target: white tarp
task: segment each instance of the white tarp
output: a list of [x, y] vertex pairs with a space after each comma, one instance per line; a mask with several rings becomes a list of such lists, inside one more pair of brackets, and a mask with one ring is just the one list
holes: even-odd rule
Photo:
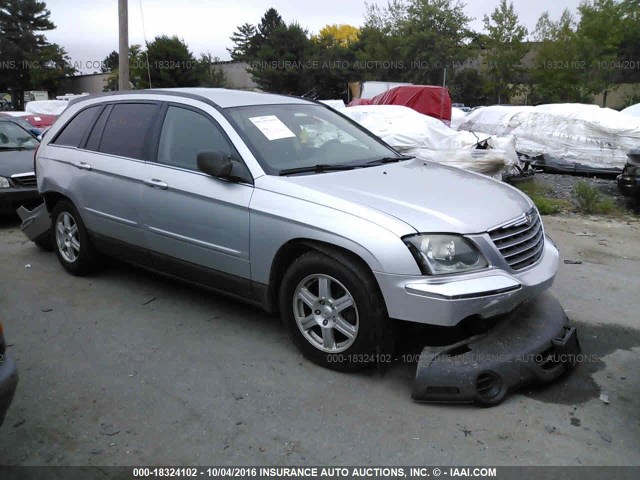
[[467, 114], [468, 113], [456, 107], [452, 107], [450, 126], [452, 129], [457, 130], [460, 125], [464, 120]]
[[68, 107], [69, 103], [68, 101], [60, 100], [43, 100], [39, 101], [31, 101], [27, 103], [25, 107], [25, 111], [29, 114], [40, 115], [60, 115]]
[[626, 108], [621, 111], [621, 113], [635, 117], [640, 118], [640, 103], [633, 105]]
[[[494, 136], [454, 130], [435, 118], [420, 113], [408, 107], [392, 105], [369, 105], [349, 107], [342, 112], [403, 153], [478, 172], [492, 175], [517, 165], [518, 161], [513, 138], [498, 138]], [[485, 150], [477, 149], [477, 144], [486, 142], [489, 148]]]
[[376, 96], [389, 90], [396, 87], [401, 86], [413, 85], [412, 83], [394, 82], [372, 81], [367, 81], [362, 83], [362, 88], [360, 98], [367, 99], [371, 99]]
[[531, 156], [546, 155], [565, 162], [571, 162], [593, 168], [617, 168], [622, 169], [627, 160], [626, 152], [640, 145], [640, 118], [636, 121], [631, 117], [614, 110], [593, 105], [575, 104], [552, 104], [536, 106], [494, 106], [480, 108], [467, 115], [459, 129], [496, 135], [514, 135], [516, 142], [516, 151]]
[[341, 110], [345, 108], [345, 104], [343, 100], [337, 99], [339, 100], [320, 100], [320, 102], [329, 106], [337, 110]]

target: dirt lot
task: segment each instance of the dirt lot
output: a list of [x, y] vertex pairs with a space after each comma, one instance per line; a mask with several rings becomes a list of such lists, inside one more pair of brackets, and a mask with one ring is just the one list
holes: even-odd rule
[[53, 254], [42, 252], [24, 238], [13, 221], [0, 222], [0, 315], [22, 376], [19, 389], [0, 436], [0, 465], [277, 464], [363, 464], [616, 465], [640, 465], [640, 377], [637, 372], [640, 358], [640, 223], [568, 217], [546, 217], [547, 231], [559, 245], [563, 260], [581, 260], [581, 264], [562, 264], [553, 290], [579, 328], [583, 351], [594, 359], [550, 386], [513, 395], [502, 405], [493, 407], [419, 405], [410, 400], [411, 366], [396, 364], [383, 374], [376, 371], [347, 375], [324, 370], [301, 358], [276, 320], [254, 308], [117, 263], [93, 278], [76, 278], [64, 273]]

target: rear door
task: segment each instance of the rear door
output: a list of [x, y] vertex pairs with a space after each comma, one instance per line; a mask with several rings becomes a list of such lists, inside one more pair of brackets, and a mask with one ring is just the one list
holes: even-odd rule
[[114, 240], [138, 247], [144, 248], [144, 233], [141, 227], [141, 197], [145, 175], [145, 161], [150, 151], [149, 146], [154, 124], [158, 119], [160, 102], [123, 102], [107, 105], [101, 113], [94, 127], [88, 136], [84, 145], [82, 159], [76, 166], [84, 172], [84, 179], [79, 188], [87, 225], [91, 231], [107, 240]]
[[221, 151], [240, 162], [239, 167], [247, 171], [236, 150], [214, 117], [221, 114], [213, 110], [206, 112], [195, 107], [179, 104], [168, 104], [160, 131], [155, 161], [150, 163], [144, 183], [142, 202], [147, 244], [156, 268], [194, 279], [194, 270], [203, 274], [197, 280], [208, 285], [226, 290], [232, 290], [234, 286], [245, 289], [250, 278], [249, 247], [249, 205], [253, 190], [252, 184], [224, 181], [200, 172], [197, 167], [197, 154], [201, 151]]

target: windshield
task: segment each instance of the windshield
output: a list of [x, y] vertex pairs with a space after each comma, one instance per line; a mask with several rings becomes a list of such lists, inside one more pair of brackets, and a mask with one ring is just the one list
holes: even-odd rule
[[343, 117], [329, 109], [319, 105], [289, 104], [285, 105], [266, 105], [239, 107], [227, 110], [237, 129], [267, 174], [276, 175], [283, 171], [320, 165], [327, 167], [338, 165], [364, 166], [382, 158], [398, 157], [397, 153], [386, 146], [372, 135], [365, 132]]
[[38, 145], [37, 140], [28, 132], [13, 122], [5, 121], [0, 122], [0, 150], [13, 149], [17, 149], [34, 150]]

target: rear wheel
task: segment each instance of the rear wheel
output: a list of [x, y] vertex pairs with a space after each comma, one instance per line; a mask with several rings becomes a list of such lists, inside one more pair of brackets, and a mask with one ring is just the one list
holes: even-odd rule
[[52, 214], [53, 222], [53, 235], [55, 242], [55, 248], [58, 259], [64, 268], [69, 272], [75, 275], [82, 276], [91, 273], [97, 269], [100, 264], [100, 258], [91, 241], [85, 226], [74, 205], [70, 201], [62, 200], [56, 204]]
[[350, 371], [363, 368], [372, 363], [389, 361], [393, 340], [393, 333], [376, 283], [371, 274], [356, 262], [346, 257], [338, 259], [318, 252], [311, 252], [301, 256], [288, 269], [283, 279], [280, 294], [280, 306], [282, 317], [294, 342], [305, 356], [321, 366], [335, 370]]

